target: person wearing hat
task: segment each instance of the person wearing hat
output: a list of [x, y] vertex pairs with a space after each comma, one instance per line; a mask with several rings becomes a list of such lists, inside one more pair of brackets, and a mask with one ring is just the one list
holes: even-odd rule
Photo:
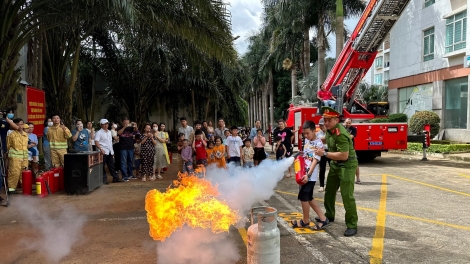
[[68, 145], [67, 140], [73, 136], [70, 131], [64, 124], [60, 119], [59, 115], [55, 114], [52, 117], [53, 126], [48, 129], [47, 136], [48, 140], [50, 144], [52, 163], [54, 167], [63, 166], [64, 164], [64, 156], [67, 152]]
[[[319, 192], [324, 192], [325, 180], [326, 166], [327, 162], [329, 164], [330, 163], [330, 159], [324, 156], [321, 156], [321, 159], [319, 165], [319, 177], [320, 185]], [[316, 134], [316, 138], [322, 140], [325, 152], [326, 151], [328, 151], [328, 146], [326, 143], [326, 129], [324, 123], [324, 118], [319, 119], [319, 129], [320, 129]]]
[[7, 138], [7, 148], [9, 161], [8, 166], [8, 182], [9, 192], [16, 193], [16, 187], [19, 181], [21, 182], [22, 173], [23, 169], [28, 167], [28, 136], [24, 129], [28, 129], [30, 127], [25, 124], [21, 118], [17, 118], [12, 121], [8, 119], [9, 125], [10, 123], [10, 128], [15, 129], [15, 130], [11, 132]]
[[[95, 145], [98, 151], [100, 151], [104, 156], [103, 161], [108, 167], [108, 169], [111, 174], [113, 178], [113, 183], [118, 182], [122, 182], [116, 172], [115, 167], [113, 156], [114, 155], [111, 131], [107, 128], [109, 128], [109, 121], [106, 119], [101, 119], [100, 122], [101, 129], [96, 132], [95, 137]], [[108, 184], [107, 177], [104, 165], [103, 163], [103, 184]]]
[[[347, 228], [343, 235], [348, 236], [354, 236], [357, 232], [357, 226], [358, 218], [356, 205], [354, 195], [354, 186], [355, 174], [358, 163], [352, 140], [349, 134], [346, 130], [339, 122], [340, 113], [330, 107], [322, 107], [324, 123], [326, 130], [326, 142], [328, 146], [328, 152], [323, 148], [314, 150], [316, 155], [323, 156], [331, 159], [330, 168], [326, 185], [324, 198], [325, 214], [328, 218], [330, 222], [334, 222], [335, 214], [335, 206], [336, 194], [339, 187], [345, 210], [345, 221]], [[317, 222], [321, 220], [316, 218]]]

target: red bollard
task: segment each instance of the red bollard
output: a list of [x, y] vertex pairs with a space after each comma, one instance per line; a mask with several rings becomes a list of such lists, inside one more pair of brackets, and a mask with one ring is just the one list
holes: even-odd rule
[[64, 169], [63, 167], [59, 167], [59, 186], [58, 190], [61, 191], [65, 190], [64, 189]]
[[43, 198], [47, 196], [48, 195], [46, 186], [45, 179], [43, 175], [43, 174], [36, 178], [36, 189], [37, 195], [41, 198]]
[[32, 195], [33, 176], [32, 171], [27, 169], [22, 172], [22, 185], [23, 189], [22, 191], [23, 195]]

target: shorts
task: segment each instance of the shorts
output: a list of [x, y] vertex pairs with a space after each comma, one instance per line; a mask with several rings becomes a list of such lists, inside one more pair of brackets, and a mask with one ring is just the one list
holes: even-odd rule
[[253, 159], [256, 160], [261, 161], [265, 159], [266, 159], [266, 153], [264, 148], [254, 148], [254, 155]]
[[243, 167], [246, 168], [250, 168], [254, 167], [254, 162], [252, 161], [246, 161], [248, 162], [244, 162]]
[[196, 164], [199, 165], [205, 165], [203, 166], [207, 167], [207, 159], [199, 159], [201, 160], [196, 160]]
[[309, 181], [305, 184], [300, 186], [299, 187], [298, 199], [302, 202], [306, 202], [314, 200], [313, 199], [313, 192], [316, 181]]
[[233, 163], [231, 162], [235, 163], [236, 166], [240, 166], [241, 162], [241, 158], [239, 157], [231, 157], [228, 159], [228, 163]]

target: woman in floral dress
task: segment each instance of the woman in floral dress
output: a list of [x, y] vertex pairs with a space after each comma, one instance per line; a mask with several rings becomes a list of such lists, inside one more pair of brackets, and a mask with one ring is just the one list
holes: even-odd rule
[[168, 166], [170, 162], [166, 144], [168, 142], [169, 138], [168, 133], [164, 131], [165, 129], [165, 125], [164, 123], [160, 123], [158, 131], [154, 134], [156, 138], [155, 151], [154, 162], [153, 166], [158, 172], [157, 178], [162, 180], [161, 172], [163, 167], [167, 167]]
[[153, 181], [155, 178], [153, 171], [153, 167], [155, 152], [155, 146], [157, 142], [154, 135], [151, 131], [151, 128], [149, 124], [146, 124], [143, 131], [141, 141], [141, 161], [142, 159], [141, 167], [142, 181], [146, 181], [146, 177]]

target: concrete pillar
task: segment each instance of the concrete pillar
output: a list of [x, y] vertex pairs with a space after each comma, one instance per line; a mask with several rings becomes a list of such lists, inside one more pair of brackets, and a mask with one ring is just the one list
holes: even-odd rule
[[389, 89], [388, 92], [389, 111], [389, 114], [399, 113], [400, 109], [399, 108], [399, 89]]
[[439, 115], [441, 119], [440, 124], [441, 130], [444, 129], [445, 119], [444, 115], [445, 103], [445, 82], [441, 80], [433, 82], [433, 88], [432, 86], [433, 91], [432, 104], [432, 111]]

